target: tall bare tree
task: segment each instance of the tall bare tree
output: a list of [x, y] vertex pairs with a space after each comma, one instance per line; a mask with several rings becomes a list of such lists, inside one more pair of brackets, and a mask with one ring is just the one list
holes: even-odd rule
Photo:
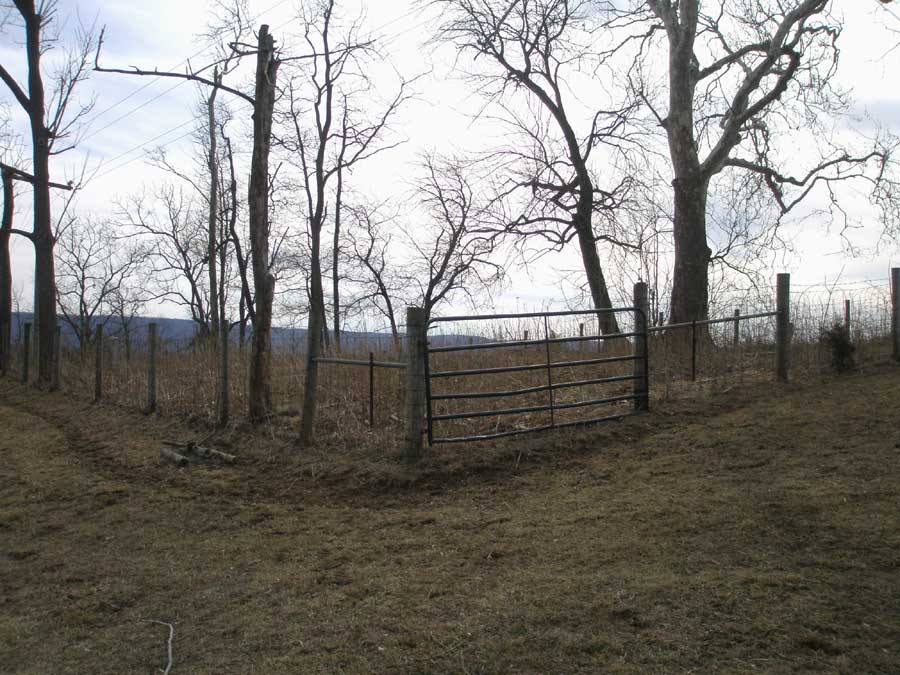
[[128, 234], [138, 239], [147, 250], [147, 263], [153, 273], [148, 285], [153, 297], [187, 309], [201, 336], [209, 336], [211, 314], [216, 312], [210, 303], [207, 272], [208, 266], [205, 224], [202, 211], [184, 188], [169, 184], [161, 186], [151, 198], [141, 194], [132, 195], [121, 201], [118, 206], [120, 224], [126, 228]]
[[82, 355], [88, 344], [93, 341], [98, 326], [105, 326], [113, 316], [113, 298], [127, 287], [133, 275], [144, 261], [147, 253], [133, 240], [122, 241], [116, 237], [113, 223], [96, 220], [88, 215], [71, 219], [56, 236], [56, 251], [58, 267], [57, 290], [59, 309], [77, 339]]
[[[248, 192], [250, 255], [254, 283], [253, 320], [253, 331], [248, 394], [248, 415], [251, 421], [258, 422], [267, 418], [272, 408], [271, 379], [271, 328], [275, 281], [270, 253], [270, 229], [269, 208], [270, 186], [269, 159], [277, 74], [281, 60], [276, 52], [274, 37], [270, 34], [268, 25], [264, 24], [259, 27], [256, 45], [248, 45], [238, 38], [228, 43], [229, 55], [222, 58], [256, 56], [255, 92], [253, 96], [225, 84], [219, 79], [210, 79], [202, 74], [215, 64], [193, 71], [181, 73], [133, 68], [128, 69], [101, 67], [99, 61], [103, 37], [102, 32], [94, 61], [94, 70], [101, 72], [184, 79], [202, 84], [237, 96], [253, 105], [253, 145]], [[239, 30], [244, 27], [243, 13], [239, 5], [234, 18], [240, 22]], [[304, 59], [313, 57], [301, 56], [294, 58]]]
[[401, 297], [403, 283], [398, 274], [399, 260], [392, 257], [393, 252], [391, 225], [398, 215], [386, 216], [381, 212], [381, 205], [349, 205], [347, 211], [351, 225], [348, 231], [351, 265], [348, 279], [357, 292], [351, 303], [356, 306], [369, 306], [379, 316], [388, 322], [395, 350], [400, 348], [400, 339], [396, 309], [396, 300]]
[[413, 301], [430, 316], [437, 305], [462, 295], [474, 301], [480, 292], [491, 292], [505, 277], [505, 264], [496, 258], [498, 234], [485, 225], [491, 221], [491, 201], [475, 191], [472, 168], [458, 158], [425, 155], [421, 168], [423, 174], [416, 184], [418, 199], [430, 218], [427, 228], [418, 224], [405, 230], [406, 245], [414, 254], [404, 262], [402, 275], [407, 289], [417, 289]]
[[56, 18], [56, 1], [12, 0], [25, 34], [25, 55], [28, 75], [26, 87], [21, 86], [4, 65], [0, 64], [0, 77], [28, 117], [31, 135], [34, 222], [31, 239], [35, 250], [35, 318], [38, 328], [38, 383], [49, 387], [52, 380], [56, 318], [56, 302], [53, 223], [51, 216], [50, 179], [49, 171], [50, 157], [73, 147], [79, 123], [92, 107], [92, 102], [70, 110], [76, 88], [89, 74], [89, 61], [94, 41], [93, 29], [80, 29], [59, 68], [51, 76], [52, 88], [48, 98], [45, 88], [45, 79], [41, 64], [42, 56], [57, 43], [59, 37], [48, 30]]
[[[307, 446], [312, 440], [316, 408], [317, 362], [326, 328], [326, 311], [322, 265], [322, 233], [327, 223], [330, 206], [333, 214], [332, 223], [336, 230], [335, 239], [340, 237], [340, 214], [346, 173], [355, 165], [397, 144], [384, 141], [387, 125], [404, 101], [409, 98], [409, 82], [401, 79], [397, 92], [375, 113], [371, 113], [372, 86], [367, 75], [367, 65], [379, 56], [373, 41], [361, 35], [361, 19], [345, 23], [338, 20], [334, 0], [317, 0], [302, 10], [299, 19], [307, 53], [313, 56], [298, 62], [298, 67], [288, 78], [285, 88], [289, 106], [284, 116], [285, 131], [280, 144], [295, 157], [302, 175], [302, 186], [305, 193], [310, 259], [307, 361], [300, 443]], [[333, 280], [336, 284], [338, 272], [335, 264]]]
[[[474, 60], [484, 56], [493, 67], [469, 73], [481, 93], [501, 103], [518, 136], [514, 145], [505, 151], [507, 165], [513, 167], [513, 187], [530, 193], [527, 206], [506, 224], [507, 231], [524, 236], [540, 236], [557, 248], [576, 238], [594, 307], [611, 308], [611, 299], [597, 249], [597, 241], [617, 242], [605, 229], [616, 220], [612, 216], [626, 195], [629, 180], [611, 179], [606, 189], [600, 188], [591, 167], [592, 157], [602, 145], [619, 153], [627, 142], [626, 124], [631, 105], [622, 104], [594, 112], [582, 129], [575, 111], [579, 99], [566, 79], [582, 77], [604, 65], [596, 57], [595, 35], [585, 28], [597, 4], [594, 0], [424, 0], [441, 9], [437, 38], [455, 45], [460, 52], [470, 54]], [[605, 334], [619, 332], [614, 314], [601, 314], [600, 327]], [[526, 95], [520, 100], [506, 100], [519, 91]], [[518, 113], [523, 103], [529, 114]]]
[[[877, 192], [880, 174], [889, 154], [875, 143], [871, 150], [854, 153], [829, 141], [828, 124], [846, 109], [846, 97], [834, 85], [841, 25], [830, 13], [832, 0], [747, 0], [739, 3], [722, 0], [632, 0], [629, 7], [609, 4], [610, 26], [622, 28], [631, 35], [621, 42], [640, 46], [633, 77], [638, 93], [650, 108], [666, 137], [672, 172], [673, 232], [675, 251], [670, 321], [675, 323], [708, 317], [709, 264], [715, 252], [710, 248], [708, 221], [710, 186], [715, 177], [725, 171], [750, 171], [758, 177], [757, 185], [768, 191], [782, 216], [792, 210], [820, 185], [830, 192], [833, 182], [867, 176]], [[666, 91], [662, 101], [657, 101], [648, 74], [657, 66], [665, 67]], [[795, 146], [799, 133], [811, 130], [806, 153], [780, 150], [784, 145]], [[660, 64], [655, 47], [660, 35], [668, 48], [668, 58]]]

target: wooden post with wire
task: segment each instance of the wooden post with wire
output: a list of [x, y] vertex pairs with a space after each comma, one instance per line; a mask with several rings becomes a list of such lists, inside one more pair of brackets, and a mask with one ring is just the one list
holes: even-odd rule
[[734, 309], [733, 341], [733, 346], [736, 350], [739, 346], [740, 332], [740, 328], [739, 328], [741, 312], [739, 308]]
[[412, 464], [421, 458], [423, 444], [422, 435], [426, 395], [425, 370], [425, 351], [427, 324], [426, 313], [422, 307], [407, 307], [406, 323], [407, 341], [406, 433], [405, 438], [404, 459]]
[[95, 340], [95, 372], [94, 395], [94, 401], [99, 402], [102, 397], [103, 345], [103, 325], [98, 325], [96, 329]]
[[374, 372], [375, 368], [374, 363], [374, 354], [371, 350], [369, 353], [368, 370], [368, 384], [369, 388], [368, 395], [368, 416], [369, 428], [371, 431], [374, 427]]
[[790, 274], [780, 272], [777, 276], [776, 297], [776, 377], [779, 382], [787, 382], [789, 377], [791, 335], [790, 298]]
[[633, 392], [635, 397], [634, 402], [635, 409], [645, 411], [649, 409], [649, 378], [648, 347], [647, 340], [649, 303], [648, 302], [648, 288], [646, 282], [639, 282], [634, 285], [633, 293], [634, 299], [634, 330], [635, 336], [633, 369], [634, 381]]
[[152, 413], [156, 411], [157, 405], [157, 370], [156, 366], [157, 350], [157, 324], [153, 322], [148, 324], [148, 393], [147, 412]]
[[844, 326], [849, 340], [851, 333], [851, 301], [848, 297], [844, 304]]
[[220, 326], [218, 335], [219, 339], [216, 411], [216, 423], [218, 428], [224, 428], [228, 424], [230, 412], [229, 391], [229, 323], [226, 319]]
[[27, 384], [29, 380], [30, 355], [31, 339], [31, 335], [32, 323], [25, 323], [23, 327], [23, 333], [22, 337], [23, 341], [22, 364], [22, 383]]

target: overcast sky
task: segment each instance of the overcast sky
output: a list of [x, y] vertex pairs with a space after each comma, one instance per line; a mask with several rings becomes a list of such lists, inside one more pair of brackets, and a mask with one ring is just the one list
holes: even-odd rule
[[[162, 144], [175, 162], [188, 156], [197, 95], [195, 86], [168, 79], [95, 74], [80, 92], [97, 100], [79, 149], [52, 160], [52, 177], [57, 180], [70, 179], [86, 158], [96, 176], [79, 197], [77, 207], [102, 216], [112, 214], [114, 198], [165, 178], [146, 163], [146, 154]], [[452, 77], [452, 53], [423, 44], [430, 32], [427, 17], [407, 0], [369, 0], [365, 5], [366, 25], [382, 39], [382, 49], [405, 76], [428, 72], [418, 85], [420, 97], [405, 108], [399, 123], [408, 142], [355, 180], [365, 180], [362, 189], [374, 193], [405, 192], [406, 167], [423, 149], [458, 150], [487, 144], [484, 125], [472, 121], [470, 114], [478, 109], [479, 99]], [[148, 3], [123, 0], [59, 0], [59, 20], [67, 19], [69, 29], [75, 20], [106, 25], [103, 65], [171, 68], [183, 68], [186, 56], [194, 63], [203, 63], [204, 41], [199, 37], [209, 19], [206, 0], [154, 0]], [[876, 121], [900, 134], [900, 94], [896, 87], [900, 50], [891, 50], [900, 37], [884, 26], [891, 21], [900, 29], [900, 20], [890, 18], [876, 0], [837, 0], [834, 7], [846, 17], [839, 74], [842, 83], [853, 90], [856, 109], [868, 111]], [[825, 237], [821, 228], [808, 221], [790, 232], [799, 254], [784, 263], [784, 271], [792, 271], [798, 284], [833, 279], [843, 269], [842, 281], [886, 277], [888, 268], [900, 261], [895, 249], [856, 258], [845, 257], [839, 236]], [[558, 299], [557, 277], [546, 270], [578, 268], [577, 255], [546, 258], [544, 271], [530, 278], [519, 275], [500, 301], [507, 309], [516, 302], [531, 309]], [[277, 40], [295, 29], [293, 0], [251, 0], [250, 6], [257, 23], [268, 23]], [[24, 74], [24, 58], [19, 35], [8, 32], [0, 49], [0, 61], [21, 78]], [[30, 247], [19, 241], [14, 247], [16, 285], [29, 286], [31, 275]], [[878, 236], [878, 224], [871, 221], [867, 230], [854, 233], [860, 248], [871, 249]], [[0, 98], [10, 103], [11, 116], [24, 127], [24, 118], [5, 88], [0, 86]], [[235, 114], [249, 116], [248, 105], [234, 101]]]

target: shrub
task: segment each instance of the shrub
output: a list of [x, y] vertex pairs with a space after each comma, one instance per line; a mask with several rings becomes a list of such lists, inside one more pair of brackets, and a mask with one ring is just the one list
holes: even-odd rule
[[856, 367], [854, 355], [856, 350], [846, 326], [840, 322], [836, 322], [829, 328], [822, 328], [820, 332], [819, 341], [830, 350], [831, 358], [831, 368], [838, 373], [844, 373], [852, 370]]

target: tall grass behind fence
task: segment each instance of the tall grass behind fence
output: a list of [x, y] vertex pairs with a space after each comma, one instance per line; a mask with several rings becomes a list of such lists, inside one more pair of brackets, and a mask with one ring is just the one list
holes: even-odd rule
[[[653, 399], [694, 394], [698, 387], [725, 388], [741, 382], [774, 380], [775, 318], [765, 317], [735, 321], [712, 324], [699, 331], [686, 327], [651, 332], [649, 339], [651, 394]], [[856, 361], [861, 367], [891, 357], [891, 292], [886, 281], [870, 284], [850, 284], [838, 287], [794, 287], [791, 302], [791, 378], [799, 379], [827, 371], [832, 356], [820, 340], [821, 330], [845, 321], [846, 300], [850, 299], [850, 335], [856, 347]], [[354, 342], [351, 347], [324, 355], [359, 361], [360, 365], [319, 363], [319, 433], [351, 438], [369, 433], [369, 356], [384, 362], [404, 361], [389, 336], [369, 344]], [[157, 352], [158, 408], [161, 413], [187, 417], [205, 426], [215, 423], [216, 381], [216, 354], [209, 341], [160, 339]], [[552, 362], [587, 359], [603, 354], [620, 355], [633, 349], [625, 340], [588, 340], [436, 354], [431, 366], [435, 370], [498, 368], [546, 362], [548, 346]], [[546, 330], [551, 339], [597, 335], [597, 325], [591, 317], [550, 317], [546, 325], [538, 318], [443, 324], [428, 334], [431, 345], [544, 339]], [[121, 339], [106, 338], [103, 343], [102, 399], [137, 411], [146, 408], [148, 360], [146, 339], [136, 339], [127, 360]], [[299, 342], [275, 347], [272, 358], [272, 389], [275, 414], [289, 424], [297, 420], [303, 390], [306, 356]], [[386, 438], [400, 435], [403, 426], [405, 378], [404, 370], [375, 367], [373, 385], [374, 430], [387, 432]], [[96, 352], [93, 344], [82, 352], [68, 343], [61, 348], [60, 378], [62, 390], [89, 401], [94, 397]], [[546, 369], [492, 374], [466, 379], [445, 378], [434, 385], [434, 391], [491, 391], [537, 387], [547, 383]], [[229, 356], [229, 399], [233, 418], [245, 416], [250, 348], [232, 343]], [[554, 382], [627, 374], [627, 361], [594, 368], [554, 368]], [[774, 310], [774, 293], [771, 301], [743, 305], [738, 297], [720, 303], [717, 317], [733, 319], [735, 307], [745, 316]], [[540, 423], [541, 412], [493, 420], [496, 430]], [[9, 377], [21, 379], [22, 340], [14, 342]], [[581, 398], [629, 390], [629, 381], [577, 393]], [[498, 399], [481, 399], [464, 405], [497, 410], [509, 403]], [[542, 403], [546, 393], [535, 392], [516, 402], [517, 406]], [[621, 332], [633, 331], [631, 313], [617, 314]], [[562, 388], [556, 400], [565, 404], [574, 393]], [[561, 421], [576, 413], [560, 411]], [[450, 410], [443, 402], [434, 411]]]

